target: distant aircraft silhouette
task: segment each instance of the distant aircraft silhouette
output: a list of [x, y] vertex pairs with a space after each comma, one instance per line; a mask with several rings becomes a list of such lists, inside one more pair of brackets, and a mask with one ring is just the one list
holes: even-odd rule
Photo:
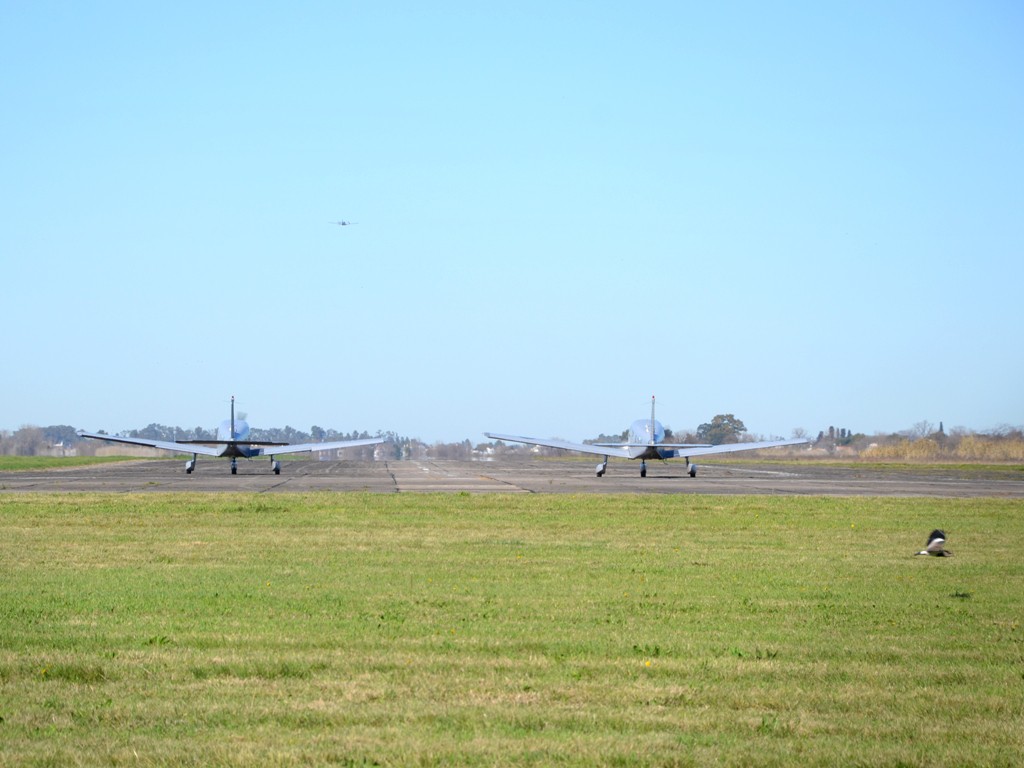
[[946, 538], [945, 533], [939, 529], [934, 529], [929, 536], [926, 548], [915, 555], [928, 555], [940, 557], [949, 556], [953, 556], [952, 552], [944, 549]]
[[237, 458], [250, 459], [259, 456], [269, 456], [274, 474], [281, 474], [281, 463], [274, 458], [278, 455], [302, 452], [316, 452], [379, 444], [385, 442], [384, 438], [371, 438], [341, 441], [293, 444], [251, 439], [249, 426], [245, 419], [235, 419], [235, 399], [232, 395], [230, 419], [219, 424], [216, 439], [166, 441], [117, 436], [78, 430], [77, 434], [81, 437], [153, 447], [168, 451], [193, 454], [192, 459], [186, 462], [185, 471], [190, 475], [195, 468], [198, 455], [231, 458], [231, 474], [237, 474]]
[[543, 439], [485, 432], [486, 436], [495, 440], [517, 442], [603, 456], [603, 462], [596, 467], [596, 477], [603, 477], [607, 469], [609, 458], [613, 456], [641, 460], [640, 477], [647, 477], [646, 459], [666, 460], [672, 458], [685, 458], [689, 477], [696, 477], [697, 465], [690, 462], [691, 457], [784, 446], [806, 444], [806, 439], [796, 439], [717, 445], [703, 444], [669, 443], [664, 442], [666, 430], [655, 418], [655, 397], [651, 397], [651, 416], [649, 420], [635, 420], [628, 430], [628, 443], [606, 443], [582, 444], [556, 439]]
[[341, 226], [349, 226], [357, 223], [358, 222], [347, 221], [341, 220], [343, 221], [333, 221], [328, 223], [335, 224]]

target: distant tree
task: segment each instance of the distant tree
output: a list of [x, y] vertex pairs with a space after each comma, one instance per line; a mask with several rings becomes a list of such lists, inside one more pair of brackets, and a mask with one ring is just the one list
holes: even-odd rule
[[857, 438], [857, 437], [850, 428], [842, 428], [839, 432], [839, 438], [835, 441], [837, 446], [851, 446]]
[[51, 445], [61, 444], [67, 445], [80, 441], [75, 428], [67, 425], [53, 425], [43, 428], [43, 435], [46, 442]]
[[131, 430], [127, 436], [152, 440], [156, 440], [171, 441], [175, 439], [175, 432], [176, 428], [170, 427], [156, 423], [152, 423], [141, 430]]
[[697, 435], [700, 440], [714, 445], [739, 442], [739, 437], [748, 430], [741, 420], [737, 419], [733, 414], [718, 414], [710, 422], [702, 424], [697, 428]]
[[310, 434], [314, 442], [320, 442], [324, 441], [326, 433], [324, 429], [315, 425], [310, 428]]
[[583, 440], [584, 444], [607, 443], [625, 442], [628, 438], [629, 429], [626, 429], [619, 433], [608, 435], [609, 434], [602, 433], [595, 438]]
[[13, 447], [13, 454], [20, 456], [33, 456], [38, 454], [40, 450], [46, 446], [42, 428], [31, 426], [24, 426], [14, 432], [11, 440]]
[[923, 438], [929, 436], [933, 430], [933, 425], [929, 422], [925, 420], [916, 423], [912, 429], [912, 435], [916, 438]]
[[396, 460], [402, 459], [408, 452], [408, 440], [400, 436], [393, 432], [378, 432], [377, 437], [382, 437], [386, 439], [386, 442], [375, 449], [383, 459]]

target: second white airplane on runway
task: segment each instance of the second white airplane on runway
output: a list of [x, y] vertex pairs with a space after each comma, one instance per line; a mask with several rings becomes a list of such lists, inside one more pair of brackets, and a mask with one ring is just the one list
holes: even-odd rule
[[614, 456], [641, 460], [640, 477], [647, 477], [646, 459], [686, 458], [689, 476], [696, 477], [697, 465], [690, 462], [691, 457], [808, 443], [806, 439], [796, 439], [715, 445], [705, 444], [665, 443], [665, 429], [655, 418], [655, 400], [653, 396], [650, 420], [635, 420], [628, 430], [628, 443], [584, 444], [552, 439], [544, 439], [489, 433], [483, 433], [491, 439], [543, 446], [604, 456], [604, 461], [596, 467], [596, 475], [601, 478], [606, 472], [609, 458]]
[[322, 451], [379, 444], [385, 442], [385, 438], [376, 438], [316, 443], [290, 444], [249, 439], [250, 427], [245, 420], [235, 420], [234, 396], [231, 397], [231, 420], [224, 420], [218, 427], [216, 440], [167, 441], [114, 436], [80, 430], [76, 433], [82, 437], [147, 446], [177, 452], [194, 454], [192, 459], [186, 462], [185, 471], [190, 475], [193, 471], [199, 454], [217, 457], [231, 457], [231, 474], [237, 474], [237, 458], [249, 459], [262, 455], [269, 456], [274, 474], [280, 474], [281, 468], [280, 462], [274, 459], [278, 455], [301, 452]]

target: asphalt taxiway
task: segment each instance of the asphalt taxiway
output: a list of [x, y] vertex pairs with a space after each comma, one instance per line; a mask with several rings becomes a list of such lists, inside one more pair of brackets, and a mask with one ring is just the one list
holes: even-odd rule
[[430, 460], [410, 461], [326, 461], [304, 460], [282, 462], [282, 474], [274, 476], [267, 461], [239, 462], [238, 474], [231, 476], [228, 462], [219, 460], [200, 461], [194, 473], [186, 474], [180, 460], [145, 460], [37, 471], [0, 472], [0, 494], [27, 492], [98, 492], [121, 493], [171, 492], [230, 492], [253, 493], [314, 492], [431, 493], [554, 493], [763, 494], [848, 496], [852, 495], [961, 498], [982, 497], [1024, 498], [1024, 472], [926, 467], [873, 467], [869, 465], [834, 465], [816, 462], [776, 464], [702, 464], [695, 479], [686, 475], [684, 463], [650, 463], [647, 478], [640, 478], [637, 463], [612, 461], [604, 478], [596, 478], [592, 464], [575, 460], [546, 460], [475, 462]]

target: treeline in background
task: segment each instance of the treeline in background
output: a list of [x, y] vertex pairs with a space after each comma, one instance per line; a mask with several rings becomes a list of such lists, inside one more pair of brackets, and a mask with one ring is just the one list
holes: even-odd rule
[[[937, 427], [926, 420], [898, 433], [868, 435], [832, 425], [813, 436], [803, 429], [793, 429], [791, 437], [808, 439], [808, 445], [763, 451], [760, 456], [771, 458], [835, 459], [870, 461], [1024, 463], [1024, 429], [1007, 426], [981, 432], [959, 427], [947, 431], [941, 421]], [[314, 426], [307, 432], [289, 427], [252, 430], [250, 437], [257, 441], [298, 443], [385, 437], [386, 444], [345, 450], [340, 457], [353, 460], [403, 460], [438, 459], [461, 460], [567, 455], [561, 450], [511, 443], [462, 441], [428, 443], [392, 432], [342, 431]], [[25, 426], [13, 431], [0, 430], [0, 455], [33, 456], [155, 455], [155, 449], [79, 438], [73, 426], [57, 425], [47, 427]], [[773, 436], [749, 435], [743, 422], [731, 414], [720, 414], [693, 430], [675, 432], [666, 427], [666, 442], [719, 444], [763, 440]], [[168, 441], [215, 440], [216, 430], [197, 427], [190, 429], [151, 424], [144, 428], [122, 432], [122, 436]], [[627, 439], [626, 433], [600, 434], [586, 443], [621, 442]], [[740, 457], [756, 457], [757, 451]]]

